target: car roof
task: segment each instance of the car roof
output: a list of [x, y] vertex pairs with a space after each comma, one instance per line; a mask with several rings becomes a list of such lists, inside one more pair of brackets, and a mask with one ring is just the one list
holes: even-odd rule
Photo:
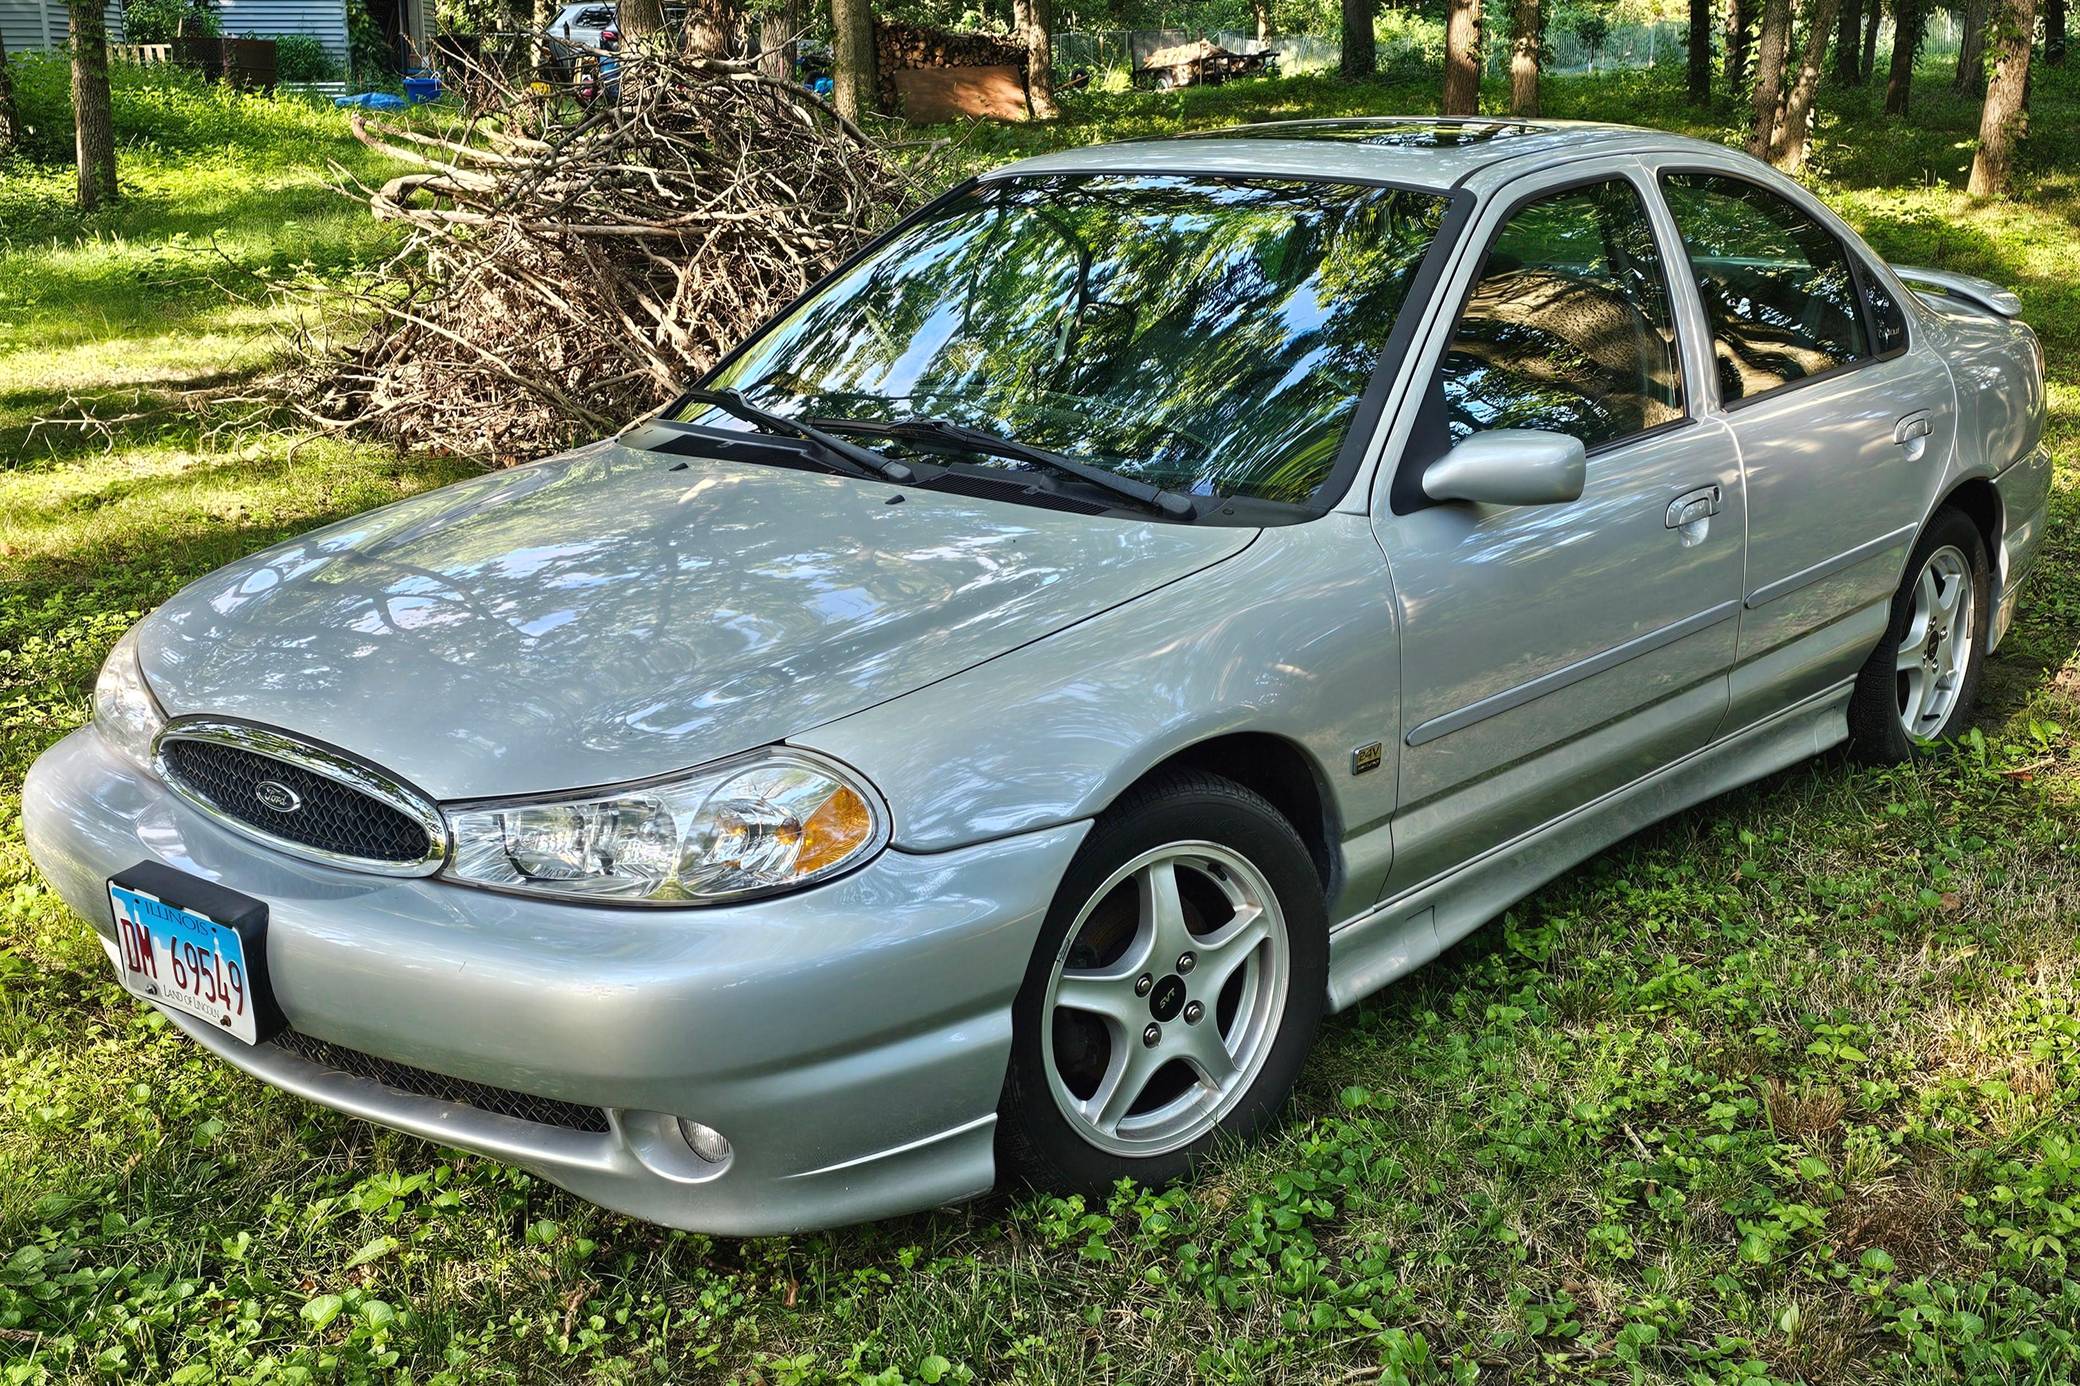
[[1548, 164], [1596, 154], [1683, 150], [1727, 153], [1723, 146], [1651, 129], [1596, 122], [1469, 117], [1465, 118], [1365, 116], [1265, 122], [1209, 131], [1088, 146], [1051, 153], [1004, 166], [985, 177], [1077, 172], [1175, 172], [1343, 177], [1442, 189], [1460, 186], [1477, 173], [1501, 163], [1525, 159]]

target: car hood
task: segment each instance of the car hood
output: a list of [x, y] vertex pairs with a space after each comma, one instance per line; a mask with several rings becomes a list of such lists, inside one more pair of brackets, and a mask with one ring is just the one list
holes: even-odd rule
[[1256, 531], [1072, 514], [751, 463], [678, 459], [603, 443], [557, 459], [464, 482], [314, 532], [222, 569], [187, 588], [145, 622], [139, 644], [143, 672], [169, 715], [219, 714], [284, 728], [364, 757], [445, 800], [592, 786], [667, 773], [785, 738], [939, 680], [1239, 552]]

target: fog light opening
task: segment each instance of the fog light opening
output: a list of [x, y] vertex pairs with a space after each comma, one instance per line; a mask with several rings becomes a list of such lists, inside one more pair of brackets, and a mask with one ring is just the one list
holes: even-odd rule
[[721, 1164], [728, 1160], [731, 1153], [730, 1143], [721, 1133], [703, 1124], [681, 1117], [678, 1122], [680, 1132], [687, 1144], [698, 1157], [711, 1164]]

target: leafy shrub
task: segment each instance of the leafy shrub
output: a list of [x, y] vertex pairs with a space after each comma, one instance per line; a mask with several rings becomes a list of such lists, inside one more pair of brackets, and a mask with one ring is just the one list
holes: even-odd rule
[[340, 74], [338, 65], [316, 37], [305, 34], [280, 34], [273, 37], [276, 47], [276, 71], [278, 80], [285, 82], [320, 82], [336, 79]]
[[[282, 99], [208, 82], [197, 73], [169, 64], [110, 63], [113, 116], [120, 156], [142, 151], [225, 155], [236, 149], [248, 168], [309, 165], [320, 167], [336, 152], [342, 121], [330, 108], [299, 99]], [[18, 111], [28, 132], [21, 151], [32, 161], [70, 163], [73, 139], [68, 60], [63, 52], [34, 52], [11, 57]]]
[[189, 20], [189, 32], [213, 36], [221, 34], [221, 23], [212, 0], [126, 0], [124, 7], [124, 30], [127, 41], [138, 43], [155, 43], [169, 41], [178, 35], [182, 19]]
[[350, 65], [357, 80], [365, 84], [398, 73], [397, 53], [389, 36], [364, 3], [349, 3], [348, 10]]

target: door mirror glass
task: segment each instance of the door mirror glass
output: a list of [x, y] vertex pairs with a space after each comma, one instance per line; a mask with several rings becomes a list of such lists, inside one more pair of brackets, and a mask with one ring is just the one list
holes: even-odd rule
[[1577, 437], [1547, 431], [1503, 428], [1474, 433], [1425, 469], [1421, 487], [1433, 501], [1462, 501], [1494, 505], [1532, 506], [1574, 501], [1582, 495], [1586, 477], [1586, 449]]

